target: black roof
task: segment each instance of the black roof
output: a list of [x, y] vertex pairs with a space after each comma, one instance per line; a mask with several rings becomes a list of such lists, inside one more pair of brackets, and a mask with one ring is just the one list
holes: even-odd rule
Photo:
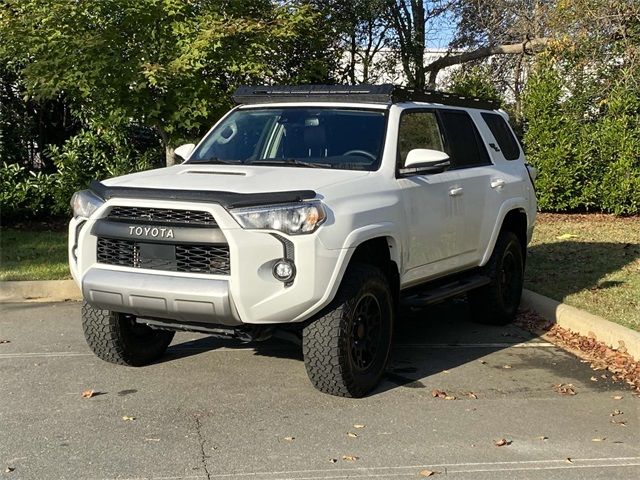
[[499, 108], [499, 104], [493, 101], [472, 97], [463, 96], [446, 92], [431, 90], [421, 92], [389, 84], [377, 85], [363, 84], [359, 85], [276, 85], [272, 86], [264, 85], [251, 86], [247, 85], [239, 86], [233, 96], [233, 100], [238, 104], [254, 104], [303, 101], [363, 103], [373, 103], [390, 104], [402, 102], [423, 102], [483, 109], [494, 110]]

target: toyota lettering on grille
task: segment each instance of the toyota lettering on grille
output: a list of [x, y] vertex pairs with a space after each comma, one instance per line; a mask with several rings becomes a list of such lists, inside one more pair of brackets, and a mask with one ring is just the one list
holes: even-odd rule
[[132, 236], [137, 236], [141, 237], [143, 236], [157, 238], [174, 238], [174, 234], [173, 229], [169, 228], [161, 227], [151, 227], [133, 226], [129, 226], [129, 234]]

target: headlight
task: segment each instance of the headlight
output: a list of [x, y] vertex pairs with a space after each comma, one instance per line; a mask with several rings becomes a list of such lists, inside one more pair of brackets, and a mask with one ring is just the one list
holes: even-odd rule
[[70, 204], [72, 209], [74, 218], [78, 217], [89, 218], [98, 208], [104, 204], [104, 201], [89, 190], [82, 190], [73, 194]]
[[293, 235], [310, 233], [316, 230], [326, 219], [326, 213], [320, 201], [312, 201], [293, 204], [262, 206], [258, 207], [242, 208], [230, 210], [230, 212], [242, 227], [246, 229], [260, 229], [277, 230], [287, 234]]

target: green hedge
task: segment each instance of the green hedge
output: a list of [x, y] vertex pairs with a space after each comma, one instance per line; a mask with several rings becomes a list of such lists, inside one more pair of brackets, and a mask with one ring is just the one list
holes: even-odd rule
[[529, 162], [540, 170], [536, 184], [540, 209], [550, 211], [597, 210], [619, 214], [637, 214], [640, 210], [640, 92], [634, 83], [627, 80], [633, 76], [622, 73], [616, 78], [603, 79], [586, 73], [567, 78], [566, 73], [550, 62], [542, 61], [528, 82], [524, 106], [526, 125], [524, 141]]

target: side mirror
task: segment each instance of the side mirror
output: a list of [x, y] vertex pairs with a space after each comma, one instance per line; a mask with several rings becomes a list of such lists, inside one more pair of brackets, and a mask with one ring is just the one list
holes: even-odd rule
[[443, 170], [450, 166], [450, 158], [445, 152], [429, 149], [412, 149], [407, 155], [403, 169], [414, 169], [429, 172], [438, 172]]
[[189, 155], [191, 154], [195, 147], [195, 144], [191, 143], [187, 144], [184, 144], [178, 147], [174, 150], [174, 154], [184, 160], [188, 159]]

